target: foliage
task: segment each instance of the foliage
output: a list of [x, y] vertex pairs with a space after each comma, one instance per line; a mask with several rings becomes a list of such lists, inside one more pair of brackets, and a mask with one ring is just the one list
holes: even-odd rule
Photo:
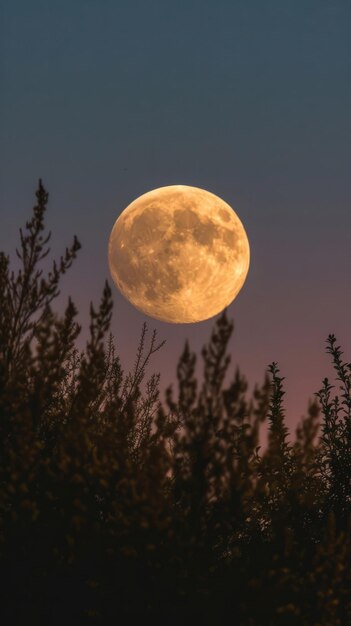
[[[78, 351], [76, 341], [80, 331], [76, 309], [71, 299], [61, 317], [53, 309], [61, 278], [73, 263], [80, 246], [76, 238], [59, 261], [44, 275], [50, 237], [44, 223], [48, 195], [40, 181], [32, 218], [20, 232], [19, 271], [11, 270], [8, 256], [0, 253], [0, 555], [2, 582], [1, 612], [4, 624], [131, 624], [143, 617], [164, 625], [182, 622], [221, 624], [230, 619], [241, 626], [269, 625], [329, 626], [351, 624], [351, 515], [351, 364], [344, 361], [334, 335], [327, 337], [327, 350], [333, 361], [339, 393], [326, 378], [292, 439], [285, 424], [283, 379], [275, 362], [269, 366], [265, 380], [249, 394], [247, 382], [238, 368], [230, 376], [228, 346], [234, 325], [223, 312], [202, 352], [203, 374], [201, 382], [195, 377], [196, 357], [186, 342], [177, 367], [178, 390], [168, 387], [164, 403], [159, 399], [159, 374], [146, 378], [149, 362], [163, 344], [143, 326], [133, 371], [124, 373], [109, 330], [112, 308], [110, 288], [106, 283], [98, 309], [91, 305], [90, 333], [85, 349]], [[260, 446], [260, 429], [267, 424], [269, 440], [264, 451]]]

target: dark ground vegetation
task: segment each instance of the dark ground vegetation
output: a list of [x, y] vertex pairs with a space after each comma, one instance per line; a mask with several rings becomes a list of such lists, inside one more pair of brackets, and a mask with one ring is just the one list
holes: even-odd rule
[[[327, 347], [335, 369], [336, 388], [326, 379], [293, 438], [286, 429], [283, 406], [283, 379], [275, 362], [270, 366], [266, 380], [249, 395], [246, 381], [238, 369], [228, 378], [228, 342], [234, 326], [224, 313], [215, 323], [211, 337], [202, 352], [203, 382], [195, 379], [195, 356], [186, 344], [177, 367], [178, 391], [169, 388], [161, 404], [158, 391], [159, 375], [146, 376], [147, 365], [161, 345], [144, 325], [133, 371], [124, 373], [109, 332], [112, 309], [110, 289], [106, 283], [99, 308], [91, 308], [90, 337], [83, 352], [75, 348], [80, 329], [74, 304], [69, 300], [64, 315], [57, 315], [53, 308], [62, 275], [68, 270], [80, 247], [77, 239], [46, 275], [40, 268], [47, 263], [49, 237], [43, 225], [48, 195], [40, 182], [31, 219], [20, 234], [18, 270], [11, 270], [7, 256], [0, 254], [0, 511], [1, 625], [134, 625], [148, 620], [165, 626], [180, 623], [249, 626], [342, 626], [351, 624], [350, 518], [351, 440], [351, 365], [345, 362], [334, 336], [328, 336]], [[268, 446], [260, 449], [260, 427], [268, 426]]]

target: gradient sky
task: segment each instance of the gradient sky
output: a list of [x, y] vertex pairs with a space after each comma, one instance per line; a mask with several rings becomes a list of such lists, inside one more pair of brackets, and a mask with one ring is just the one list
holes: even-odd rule
[[[153, 188], [173, 184], [195, 185], [218, 194], [234, 208], [245, 225], [251, 243], [251, 267], [245, 286], [227, 312], [236, 322], [231, 348], [232, 359], [253, 382], [261, 382], [268, 363], [277, 360], [286, 379], [288, 422], [294, 426], [329, 369], [323, 345], [328, 332], [336, 333], [350, 361], [351, 177], [350, 173], [351, 129], [351, 4], [349, 0], [74, 0], [47, 1], [39, 0], [0, 0], [1, 93], [0, 112], [0, 248], [12, 253], [17, 240], [17, 229], [28, 218], [39, 176], [51, 194], [48, 223], [53, 232], [53, 251], [59, 253], [76, 232], [84, 247], [63, 285], [63, 297], [71, 294], [81, 310], [81, 319], [87, 324], [89, 300], [98, 300], [108, 271], [106, 251], [110, 230], [121, 211], [136, 197]], [[153, 369], [162, 371], [163, 387], [174, 378], [175, 366], [186, 337], [197, 351], [208, 338], [214, 320], [194, 325], [169, 325], [144, 317], [114, 290], [115, 307], [113, 331], [124, 364], [131, 365], [144, 319], [168, 343], [154, 360]]]

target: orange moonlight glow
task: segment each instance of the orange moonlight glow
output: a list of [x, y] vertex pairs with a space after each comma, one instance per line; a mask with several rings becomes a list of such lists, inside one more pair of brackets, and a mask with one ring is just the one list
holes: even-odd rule
[[152, 190], [136, 199], [124, 210], [115, 223], [110, 236], [108, 253], [110, 269], [113, 280], [123, 295], [138, 309], [149, 316], [166, 322], [179, 323], [198, 322], [212, 317], [220, 312], [234, 300], [243, 285], [248, 271], [250, 255], [248, 238], [240, 219], [229, 205], [214, 194], [199, 188], [181, 185], [175, 185]]

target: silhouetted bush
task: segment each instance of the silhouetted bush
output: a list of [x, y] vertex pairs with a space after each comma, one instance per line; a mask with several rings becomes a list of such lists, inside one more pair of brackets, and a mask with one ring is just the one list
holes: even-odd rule
[[[20, 235], [17, 272], [11, 269], [7, 255], [0, 253], [0, 492], [1, 608], [3, 624], [57, 625], [68, 624], [134, 624], [148, 618], [161, 625], [185, 623], [256, 625], [342, 626], [351, 623], [350, 517], [351, 507], [351, 364], [345, 362], [333, 334], [326, 341], [335, 368], [338, 396], [327, 378], [292, 439], [285, 424], [283, 379], [275, 362], [269, 368], [264, 382], [249, 395], [247, 382], [238, 369], [229, 377], [228, 343], [234, 326], [224, 313], [216, 320], [209, 342], [202, 350], [203, 378], [200, 383], [195, 376], [196, 357], [186, 342], [177, 367], [178, 390], [168, 387], [164, 402], [160, 402], [157, 373], [145, 378], [150, 359], [162, 346], [144, 324], [133, 370], [124, 373], [109, 332], [112, 309], [110, 289], [106, 283], [98, 309], [91, 306], [90, 335], [84, 350], [78, 350], [76, 341], [80, 332], [75, 305], [69, 300], [63, 316], [52, 309], [62, 276], [70, 267], [81, 245], [76, 238], [63, 256], [44, 274], [50, 236], [43, 225], [48, 196], [40, 181], [32, 217]], [[268, 425], [268, 442], [264, 451], [260, 446], [260, 427]]]

